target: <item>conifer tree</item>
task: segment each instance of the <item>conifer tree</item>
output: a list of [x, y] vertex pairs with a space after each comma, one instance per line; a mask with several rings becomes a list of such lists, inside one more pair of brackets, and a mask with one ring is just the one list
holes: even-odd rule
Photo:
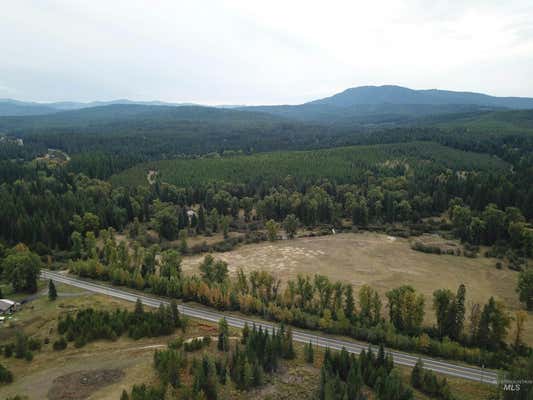
[[289, 326], [286, 332], [283, 336], [282, 338], [283, 344], [282, 348], [283, 350], [282, 354], [284, 359], [294, 359], [296, 354], [295, 353], [292, 336], [292, 328]]
[[170, 304], [170, 306], [172, 317], [174, 324], [175, 327], [180, 327], [181, 325], [180, 313], [179, 312], [177, 303], [175, 299], [173, 299]]
[[229, 330], [226, 318], [222, 318], [219, 322], [219, 327], [218, 344], [217, 346], [219, 350], [224, 351], [228, 351], [229, 349]]
[[413, 368], [411, 375], [411, 384], [415, 389], [419, 389], [421, 387], [423, 374], [423, 364], [421, 359], [419, 359]]
[[357, 362], [353, 361], [349, 371], [347, 381], [347, 398], [356, 400], [360, 398], [361, 394], [362, 384], [363, 386], [362, 377]]
[[241, 342], [242, 344], [246, 344], [248, 337], [250, 334], [250, 330], [249, 326], [247, 322], [246, 321], [242, 331], [242, 338]]
[[455, 302], [455, 321], [454, 328], [452, 334], [452, 338], [455, 340], [459, 340], [461, 335], [463, 331], [465, 315], [465, 305], [466, 289], [464, 284], [461, 284], [457, 291]]
[[311, 342], [307, 343], [309, 344], [304, 345], [304, 351], [305, 361], [308, 363], [312, 364], [314, 361], [314, 352], [313, 347]]
[[187, 231], [184, 229], [182, 229], [179, 233], [180, 245], [179, 249], [181, 254], [185, 254], [188, 252], [187, 235]]
[[346, 284], [345, 291], [345, 315], [350, 321], [352, 320], [354, 316], [355, 306], [355, 301], [353, 292], [353, 288], [351, 284], [347, 285]]
[[57, 299], [57, 293], [55, 285], [53, 281], [51, 280], [49, 280], [48, 295], [50, 301], [53, 301]]
[[200, 206], [200, 208], [198, 214], [198, 231], [202, 233], [205, 232], [206, 226], [206, 219], [205, 210], [203, 206]]
[[134, 311], [135, 315], [140, 315], [144, 314], [144, 310], [142, 302], [140, 298], [137, 298]]

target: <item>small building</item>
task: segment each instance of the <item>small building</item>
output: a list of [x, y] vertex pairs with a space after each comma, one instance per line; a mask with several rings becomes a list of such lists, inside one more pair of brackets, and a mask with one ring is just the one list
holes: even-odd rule
[[14, 301], [7, 299], [0, 299], [0, 315], [12, 314], [14, 312], [19, 308], [20, 304]]
[[196, 211], [195, 211], [191, 209], [189, 209], [188, 211], [187, 209], [187, 214], [189, 221], [190, 222], [191, 222], [193, 217], [197, 217], [197, 215]]

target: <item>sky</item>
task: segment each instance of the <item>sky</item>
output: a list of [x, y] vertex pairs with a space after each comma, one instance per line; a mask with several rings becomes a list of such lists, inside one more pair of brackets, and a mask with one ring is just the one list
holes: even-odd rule
[[480, 92], [500, 96], [533, 96], [533, 0], [469, 0], [453, 1], [431, 0], [349, 1], [277, 0], [191, 0], [18, 0], [3, 3], [0, 27], [0, 98], [40, 101], [87, 101], [123, 98], [213, 104], [296, 104], [330, 95], [354, 86], [393, 84], [419, 89], [442, 89]]

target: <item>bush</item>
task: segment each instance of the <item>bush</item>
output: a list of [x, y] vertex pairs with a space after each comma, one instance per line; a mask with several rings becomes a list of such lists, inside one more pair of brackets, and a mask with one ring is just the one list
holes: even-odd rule
[[35, 351], [40, 350], [42, 346], [42, 342], [38, 339], [34, 338], [30, 338], [28, 341], [28, 346], [30, 351]]
[[1, 364], [0, 365], [0, 383], [11, 383], [13, 380], [13, 376], [11, 372], [5, 367]]
[[63, 350], [67, 348], [67, 342], [63, 336], [62, 337], [53, 343], [53, 348], [55, 351], [59, 351]]
[[454, 398], [451, 394], [450, 388], [446, 378], [439, 380], [437, 376], [432, 371], [423, 369], [422, 360], [419, 360], [413, 369], [411, 375], [411, 383], [414, 388], [419, 390], [430, 397], [442, 400], [453, 400]]
[[202, 349], [202, 348], [207, 347], [211, 342], [211, 338], [208, 336], [206, 336], [202, 338], [195, 338], [188, 342], [184, 342], [184, 350], [187, 352], [191, 352]]
[[80, 348], [84, 346], [87, 342], [85, 336], [81, 335], [79, 336], [77, 336], [74, 342], [74, 346], [77, 348]]
[[168, 343], [168, 348], [176, 350], [181, 348], [183, 346], [183, 342], [184, 342], [182, 337], [179, 337], [173, 340]]
[[415, 241], [411, 246], [412, 249], [418, 251], [426, 253], [435, 254], [441, 254], [441, 249], [437, 246], [428, 245], [423, 243], [419, 241]]
[[4, 355], [7, 359], [8, 358], [12, 357], [14, 349], [14, 346], [11, 342], [10, 344], [6, 344], [4, 347]]

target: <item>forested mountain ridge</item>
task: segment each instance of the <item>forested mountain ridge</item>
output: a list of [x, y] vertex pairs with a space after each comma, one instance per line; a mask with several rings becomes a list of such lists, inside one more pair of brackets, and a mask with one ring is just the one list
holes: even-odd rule
[[47, 115], [12, 117], [6, 117], [0, 118], [0, 129], [15, 134], [44, 133], [56, 129], [75, 129], [92, 128], [92, 133], [101, 133], [97, 129], [111, 124], [118, 125], [128, 123], [145, 124], [149, 122], [163, 125], [177, 122], [190, 121], [196, 121], [237, 124], [244, 121], [271, 122], [279, 122], [281, 118], [262, 113], [250, 113], [237, 110], [198, 106], [186, 106], [176, 107], [156, 105], [124, 104], [113, 104], [108, 105], [58, 112]]
[[437, 126], [446, 129], [462, 128], [471, 131], [491, 133], [533, 133], [533, 110], [507, 110], [503, 111], [498, 111], [462, 116], [457, 115], [452, 118], [443, 117], [440, 121], [436, 119], [432, 122]]
[[391, 85], [382, 86], [363, 86], [348, 89], [332, 96], [298, 105], [281, 105], [248, 107], [243, 109], [266, 112], [277, 115], [302, 121], [311, 121], [342, 125], [400, 124], [411, 123], [421, 118], [451, 114], [470, 113], [480, 113], [500, 109], [533, 109], [533, 99], [516, 97], [496, 97], [478, 93], [449, 91], [432, 89], [428, 90], [415, 90], [403, 87]]
[[9, 99], [0, 99], [0, 117], [5, 116], [12, 116], [35, 115], [48, 114], [56, 112], [57, 110], [50, 106], [45, 104], [30, 102], [23, 102], [15, 100]]
[[477, 114], [495, 110], [497, 108], [467, 104], [445, 104], [441, 105], [429, 104], [394, 104], [390, 103], [374, 104], [360, 104], [353, 106], [339, 106], [332, 104], [306, 103], [302, 105], [272, 106], [261, 106], [242, 108], [240, 109], [258, 112], [263, 112], [303, 122], [310, 122], [343, 127], [367, 127], [378, 126], [383, 127], [404, 125], [416, 123], [422, 119], [433, 118], [444, 115], [452, 117], [456, 115], [466, 114]]
[[[382, 86], [362, 86], [347, 89], [331, 96], [296, 105], [240, 106], [205, 107], [267, 113], [301, 121], [310, 121], [326, 123], [357, 124], [376, 124], [405, 123], [424, 116], [470, 112], [479, 112], [498, 109], [533, 109], [533, 98], [517, 97], [499, 97], [478, 93], [431, 89], [427, 90], [416, 90], [394, 85], [384, 85]], [[181, 107], [182, 106], [196, 106], [190, 103], [179, 103], [156, 101], [138, 101], [123, 99], [109, 101], [77, 102], [54, 102], [48, 103], [26, 102], [3, 98], [0, 102], [0, 116], [13, 116], [51, 114], [67, 110], [71, 111], [110, 106], [124, 105]]]
[[425, 90], [415, 90], [404, 87], [392, 85], [384, 85], [382, 86], [365, 86], [350, 88], [342, 92], [329, 97], [309, 102], [308, 104], [331, 104], [337, 106], [343, 107], [367, 104], [417, 104], [448, 105], [452, 104], [463, 105], [475, 105], [485, 107], [491, 107], [515, 109], [529, 109], [533, 108], [533, 98], [515, 97], [497, 97], [479, 93], [469, 92], [460, 92], [454, 91], [433, 89]]
[[77, 102], [73, 101], [47, 102], [35, 102], [23, 101], [7, 98], [5, 99], [0, 99], [0, 116], [26, 116], [51, 114], [63, 111], [76, 110], [97, 107], [115, 105], [128, 105], [169, 106], [173, 107], [180, 106], [190, 106], [196, 104], [188, 103], [174, 103], [158, 101], [137, 101], [126, 99], [120, 99], [108, 101]]

